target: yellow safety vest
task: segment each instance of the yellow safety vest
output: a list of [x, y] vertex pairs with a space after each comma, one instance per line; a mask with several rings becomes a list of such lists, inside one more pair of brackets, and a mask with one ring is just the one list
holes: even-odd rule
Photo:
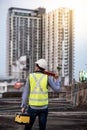
[[29, 101], [29, 105], [34, 106], [43, 106], [48, 105], [48, 90], [47, 86], [48, 76], [44, 74], [40, 73], [33, 73], [29, 75], [30, 87]]

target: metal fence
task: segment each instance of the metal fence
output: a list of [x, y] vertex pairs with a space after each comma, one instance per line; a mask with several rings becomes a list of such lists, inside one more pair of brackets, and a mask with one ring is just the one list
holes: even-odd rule
[[87, 105], [87, 83], [77, 83], [79, 84], [74, 84], [70, 86], [67, 86], [66, 89], [66, 99], [67, 101], [71, 101], [73, 103], [73, 107], [74, 106]]

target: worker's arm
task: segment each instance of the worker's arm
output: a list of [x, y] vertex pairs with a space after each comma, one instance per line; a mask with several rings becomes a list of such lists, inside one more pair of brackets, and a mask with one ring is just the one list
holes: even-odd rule
[[59, 92], [60, 90], [60, 86], [61, 84], [58, 78], [55, 79], [51, 76], [49, 76], [48, 79], [48, 83], [49, 85], [54, 91]]
[[29, 83], [28, 79], [27, 79], [24, 89], [22, 96], [22, 101], [21, 108], [22, 108], [21, 110], [23, 113], [27, 105], [28, 100], [29, 90], [30, 86], [29, 88]]

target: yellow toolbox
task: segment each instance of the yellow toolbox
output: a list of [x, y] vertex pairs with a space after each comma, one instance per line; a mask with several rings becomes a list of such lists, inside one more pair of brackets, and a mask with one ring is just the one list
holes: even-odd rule
[[15, 116], [15, 122], [21, 124], [26, 125], [24, 124], [29, 124], [30, 122], [30, 116], [26, 113], [16, 113]]

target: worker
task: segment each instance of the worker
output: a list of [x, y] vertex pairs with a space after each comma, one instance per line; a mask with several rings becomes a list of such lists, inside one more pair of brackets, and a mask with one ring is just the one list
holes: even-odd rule
[[[57, 75], [56, 73], [54, 78], [51, 76], [49, 76], [45, 74], [43, 74], [43, 72], [47, 67], [47, 63], [45, 59], [39, 59], [39, 60], [35, 62], [35, 71], [34, 73], [30, 73], [26, 82], [24, 90], [22, 96], [21, 112], [25, 112], [26, 106], [28, 107], [27, 111], [30, 116], [30, 123], [25, 125], [25, 126], [24, 130], [31, 130], [37, 116], [38, 116], [39, 120], [39, 130], [46, 130], [46, 126], [48, 111], [48, 86], [50, 86], [54, 91], [59, 92], [60, 90], [60, 82], [58, 78], [58, 73]], [[54, 79], [55, 78], [55, 81]]]

